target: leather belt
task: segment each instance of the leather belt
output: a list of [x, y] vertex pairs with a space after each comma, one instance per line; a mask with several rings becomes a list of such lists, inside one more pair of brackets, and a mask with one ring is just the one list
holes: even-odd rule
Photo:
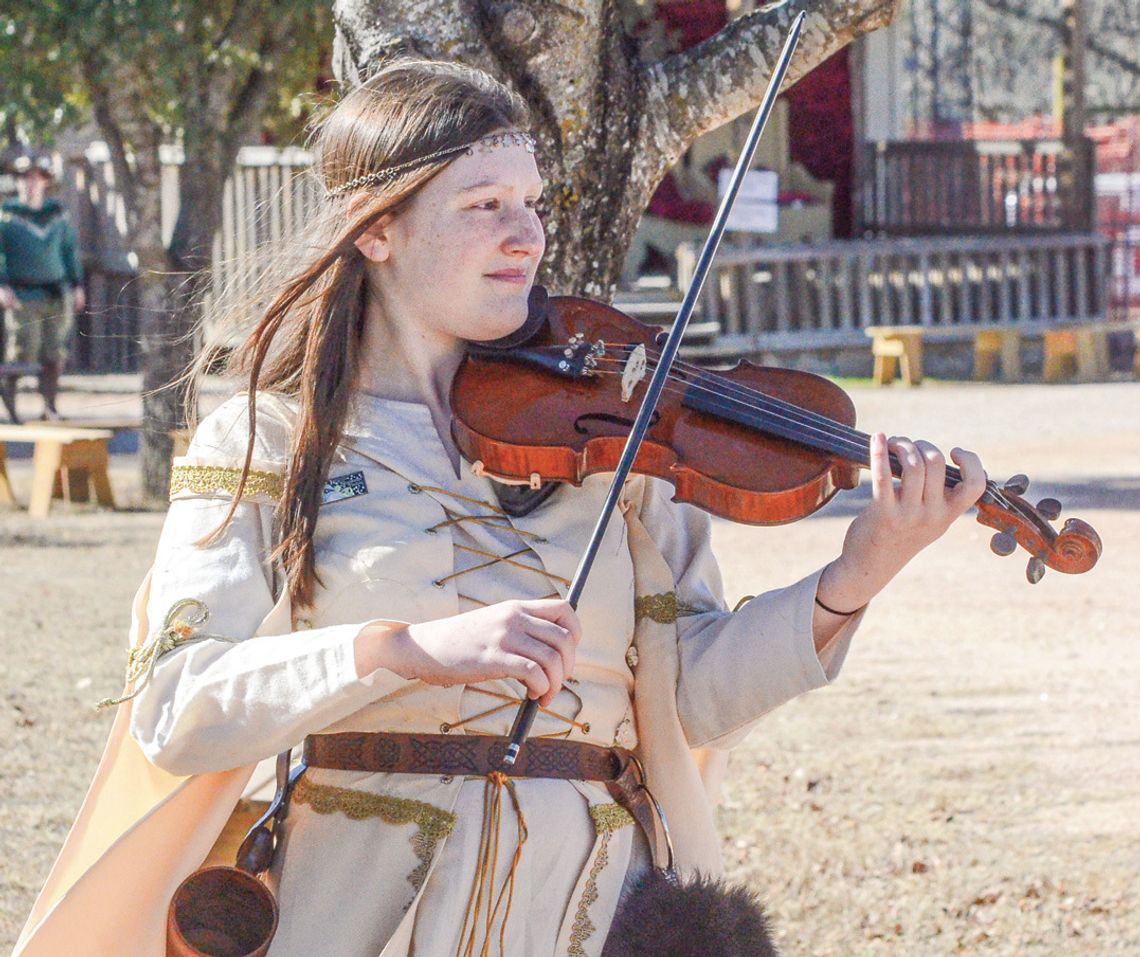
[[502, 763], [509, 742], [505, 736], [422, 734], [373, 732], [346, 732], [307, 736], [303, 744], [303, 762], [309, 767], [377, 773], [406, 773], [471, 776], [483, 776], [497, 770], [513, 778], [547, 778], [604, 782], [613, 799], [630, 813], [644, 831], [655, 864], [662, 869], [673, 866], [667, 828], [656, 803], [643, 781], [640, 763], [629, 750], [562, 740], [534, 739], [526, 741], [514, 766], [505, 770]]

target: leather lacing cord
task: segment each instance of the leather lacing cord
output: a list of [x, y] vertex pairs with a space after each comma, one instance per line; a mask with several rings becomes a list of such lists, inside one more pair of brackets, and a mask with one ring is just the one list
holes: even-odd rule
[[[514, 710], [524, 700], [520, 697], [504, 694], [470, 684], [467, 690], [498, 699], [501, 703], [484, 711], [455, 722], [442, 725], [448, 732], [465, 725], [508, 710]], [[539, 706], [540, 712], [563, 722], [569, 726], [565, 731], [558, 731], [537, 735], [531, 735], [532, 738], [567, 738], [575, 727], [583, 733], [589, 733], [590, 727], [589, 722], [580, 722], [547, 708]], [[472, 731], [467, 733], [492, 736], [491, 732]]]
[[[477, 866], [455, 957], [489, 957], [496, 919], [502, 914], [498, 935], [500, 953], [505, 953], [506, 930], [523, 846], [527, 839], [527, 826], [512, 779], [500, 772], [491, 772], [487, 777]], [[410, 485], [409, 489], [448, 497], [488, 510], [488, 514], [461, 514], [443, 505], [447, 518], [424, 530], [429, 534], [471, 523], [508, 531], [520, 539], [524, 546], [502, 555], [461, 543], [453, 544], [456, 549], [486, 560], [432, 581], [437, 588], [466, 575], [491, 568], [500, 563], [540, 576], [549, 586], [557, 582], [567, 588], [571, 581], [519, 559], [527, 553], [534, 554], [527, 541], [545, 541], [538, 535], [515, 527], [507, 513], [498, 505], [438, 487]], [[517, 819], [518, 840], [505, 881], [496, 894], [494, 887], [494, 873], [499, 856], [504, 790], [509, 798]], [[446, 732], [516, 708], [523, 698], [468, 684], [467, 690], [495, 699], [498, 703], [478, 713], [440, 727]], [[575, 728], [587, 734], [591, 725], [541, 707], [541, 712], [564, 723], [567, 729], [534, 736], [546, 738], [568, 738]], [[456, 597], [477, 607], [485, 607], [490, 603], [458, 591]], [[557, 598], [561, 595], [556, 589], [541, 598]], [[467, 734], [487, 734], [491, 733], [469, 730]], [[478, 941], [481, 930], [483, 939], [480, 947]]]

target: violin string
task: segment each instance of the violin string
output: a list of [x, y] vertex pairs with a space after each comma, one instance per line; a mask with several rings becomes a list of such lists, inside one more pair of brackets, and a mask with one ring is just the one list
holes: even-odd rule
[[[866, 453], [869, 461], [869, 446], [870, 436], [827, 417], [774, 398], [760, 391], [731, 382], [732, 390], [703, 384], [709, 378], [698, 370], [698, 379], [689, 380], [670, 374], [669, 379], [677, 385], [666, 385], [666, 391], [679, 396], [693, 390], [733, 403], [747, 410], [764, 412], [775, 422], [782, 422], [797, 426], [807, 434], [813, 433], [834, 443], [834, 448], [860, 464], [868, 466], [859, 457]], [[1021, 514], [1027, 519], [1040, 527], [1035, 515], [1029, 513], [1017, 503], [1006, 498], [1001, 488], [994, 482], [987, 479], [984, 493], [1008, 510]], [[952, 465], [947, 465], [945, 483], [951, 489], [962, 482], [961, 471]], [[622, 360], [603, 358], [597, 361], [623, 365]], [[890, 457], [893, 463], [901, 468], [901, 463], [892, 451]], [[606, 375], [621, 375], [619, 370], [603, 370]]]
[[[669, 380], [680, 384], [669, 391], [679, 394], [689, 387], [720, 399], [735, 403], [744, 408], [765, 413], [774, 420], [794, 425], [840, 444], [841, 448], [862, 464], [859, 456], [869, 451], [869, 435], [823, 415], [796, 406], [739, 383], [726, 383], [728, 387], [705, 384], [712, 380], [705, 371], [690, 364], [679, 362], [682, 368], [690, 371], [694, 381], [689, 381], [670, 372]], [[1008, 500], [996, 484], [987, 479], [986, 492], [1009, 510], [1021, 513], [1014, 503]], [[949, 464], [946, 470], [946, 484], [951, 488], [962, 481], [960, 470]], [[602, 355], [596, 362], [624, 366], [623, 360]], [[619, 376], [618, 370], [605, 372]], [[652, 358], [657, 359], [659, 354], [654, 353]]]
[[[694, 378], [702, 390], [739, 403], [751, 408], [755, 404], [778, 420], [785, 420], [814, 430], [821, 435], [838, 440], [848, 449], [869, 454], [870, 435], [824, 415], [805, 409], [742, 384], [719, 378], [730, 388], [719, 388], [706, 385], [710, 378], [708, 371], [679, 359], [676, 364]], [[1024, 514], [1024, 510], [1008, 499], [996, 483], [987, 479], [985, 490], [992, 498], [1009, 510]], [[946, 484], [951, 488], [962, 482], [961, 470], [949, 463], [946, 467]], [[898, 464], [897, 456], [891, 452], [891, 458]]]
[[[786, 420], [838, 441], [846, 448], [869, 454], [870, 435], [824, 415], [800, 407], [742, 384], [720, 379], [728, 385], [728, 389], [707, 385], [711, 378], [707, 371], [688, 363], [678, 362], [682, 369], [689, 372], [698, 388], [750, 407], [755, 404], [778, 420]], [[986, 492], [1007, 509], [1018, 512], [1024, 511], [1007, 498], [997, 484], [987, 479]], [[962, 482], [961, 470], [949, 463], [946, 468], [946, 483], [950, 488]], [[898, 464], [897, 456], [891, 452], [891, 458]]]

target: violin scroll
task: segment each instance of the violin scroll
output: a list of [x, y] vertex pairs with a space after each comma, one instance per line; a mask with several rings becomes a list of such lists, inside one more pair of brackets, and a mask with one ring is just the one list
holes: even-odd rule
[[1068, 574], [1080, 574], [1092, 568], [1101, 555], [1102, 545], [1098, 534], [1088, 523], [1076, 518], [1067, 519], [1059, 532], [1050, 524], [1060, 516], [1062, 505], [1057, 499], [1045, 498], [1032, 507], [1022, 496], [1028, 490], [1029, 480], [1023, 475], [1016, 475], [1002, 487], [989, 483], [986, 491], [977, 504], [979, 523], [997, 530], [991, 541], [991, 550], [1001, 556], [1009, 556], [1020, 544], [1030, 555], [1025, 577], [1034, 585], [1042, 578], [1047, 567]]

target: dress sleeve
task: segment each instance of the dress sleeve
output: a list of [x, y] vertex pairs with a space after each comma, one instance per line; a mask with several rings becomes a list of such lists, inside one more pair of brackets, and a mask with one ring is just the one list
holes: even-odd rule
[[729, 748], [740, 742], [763, 715], [802, 693], [830, 683], [837, 676], [863, 612], [853, 616], [817, 655], [812, 629], [814, 597], [822, 568], [793, 584], [755, 596], [734, 612], [727, 609], [719, 566], [711, 549], [709, 515], [690, 505], [671, 502], [672, 488], [660, 479], [647, 479], [641, 511], [642, 521], [672, 571], [676, 585], [672, 608], [675, 613], [679, 645], [678, 714], [691, 747]]
[[200, 425], [186, 457], [176, 461], [171, 505], [158, 545], [147, 608], [151, 644], [179, 634], [183, 640], [160, 652], [149, 681], [135, 683], [130, 731], [152, 763], [178, 775], [221, 770], [253, 763], [293, 746], [305, 736], [338, 721], [404, 683], [397, 674], [381, 670], [359, 679], [355, 671], [354, 640], [365, 623], [333, 626], [273, 635], [254, 634], [275, 603], [278, 586], [267, 558], [273, 539], [273, 510], [285, 470], [281, 452], [289, 447], [286, 426], [260, 414], [252, 483], [220, 540], [205, 547], [196, 543], [219, 526], [229, 509], [245, 447], [245, 397], [236, 397]]

